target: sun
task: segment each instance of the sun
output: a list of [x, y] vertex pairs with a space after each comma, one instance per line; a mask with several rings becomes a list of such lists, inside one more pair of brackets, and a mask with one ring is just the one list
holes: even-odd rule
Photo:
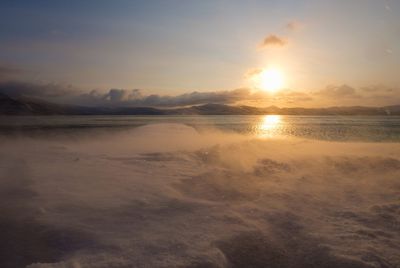
[[268, 69], [264, 69], [262, 70], [258, 73], [254, 75], [253, 80], [255, 82], [255, 86], [258, 88], [272, 93], [277, 91], [281, 89], [284, 85], [284, 78], [283, 74], [279, 69], [275, 68], [270, 68]]

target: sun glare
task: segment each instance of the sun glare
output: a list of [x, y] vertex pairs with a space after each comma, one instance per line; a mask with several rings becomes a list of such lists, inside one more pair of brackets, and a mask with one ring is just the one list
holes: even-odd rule
[[260, 130], [264, 130], [263, 131], [276, 129], [280, 124], [281, 123], [281, 119], [280, 115], [267, 115], [262, 118], [262, 119], [259, 126]]
[[282, 120], [280, 115], [266, 115], [262, 117], [261, 117], [257, 127], [258, 135], [261, 138], [268, 138], [275, 137], [278, 135], [279, 131], [283, 124]]
[[269, 69], [265, 69], [255, 75], [256, 76], [252, 79], [255, 81], [255, 86], [260, 89], [273, 93], [282, 88], [284, 84], [284, 77], [281, 71], [277, 69], [273, 68]]

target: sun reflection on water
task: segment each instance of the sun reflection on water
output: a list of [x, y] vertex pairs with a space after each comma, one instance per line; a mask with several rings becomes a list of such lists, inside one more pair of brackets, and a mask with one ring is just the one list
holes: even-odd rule
[[261, 119], [259, 123], [257, 129], [258, 127], [259, 136], [262, 137], [268, 137], [277, 136], [277, 131], [281, 128], [282, 124], [282, 119], [280, 115], [266, 115], [261, 118]]

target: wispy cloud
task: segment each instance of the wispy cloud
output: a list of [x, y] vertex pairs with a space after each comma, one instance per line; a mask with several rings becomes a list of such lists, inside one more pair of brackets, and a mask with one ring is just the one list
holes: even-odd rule
[[291, 31], [295, 31], [301, 29], [303, 25], [300, 22], [296, 21], [290, 21], [290, 22], [286, 24], [286, 29], [290, 30]]
[[358, 98], [362, 97], [356, 92], [356, 89], [350, 86], [343, 84], [345, 85], [337, 86], [328, 86], [325, 88], [316, 92], [315, 94], [323, 97], [338, 98]]
[[399, 95], [400, 89], [383, 86], [372, 86], [357, 88], [345, 84], [338, 86], [328, 86], [325, 88], [315, 92], [311, 94], [314, 98], [322, 103], [327, 103], [330, 105], [370, 105], [374, 106], [397, 105], [400, 103], [400, 99]]
[[0, 66], [0, 80], [1, 80], [18, 75], [24, 72], [22, 69], [17, 68], [13, 66], [3, 65], [5, 64], [1, 65]]
[[264, 69], [258, 68], [253, 68], [246, 72], [244, 76], [246, 77], [244, 78], [250, 79], [256, 75], [260, 74], [263, 70]]

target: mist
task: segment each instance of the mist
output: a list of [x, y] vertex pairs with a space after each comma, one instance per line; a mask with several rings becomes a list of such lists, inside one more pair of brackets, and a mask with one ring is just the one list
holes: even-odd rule
[[323, 267], [396, 267], [400, 265], [399, 249], [400, 241], [400, 203], [398, 198], [400, 193], [400, 148], [398, 143], [330, 142], [283, 137], [263, 138], [252, 135], [229, 133], [214, 129], [197, 130], [182, 124], [154, 124], [141, 127], [112, 131], [103, 130], [71, 135], [51, 135], [47, 133], [34, 137], [21, 136], [16, 137], [2, 136], [0, 140], [0, 181], [1, 197], [0, 235], [4, 238], [1, 244], [0, 266], [40, 268], [61, 267]]

